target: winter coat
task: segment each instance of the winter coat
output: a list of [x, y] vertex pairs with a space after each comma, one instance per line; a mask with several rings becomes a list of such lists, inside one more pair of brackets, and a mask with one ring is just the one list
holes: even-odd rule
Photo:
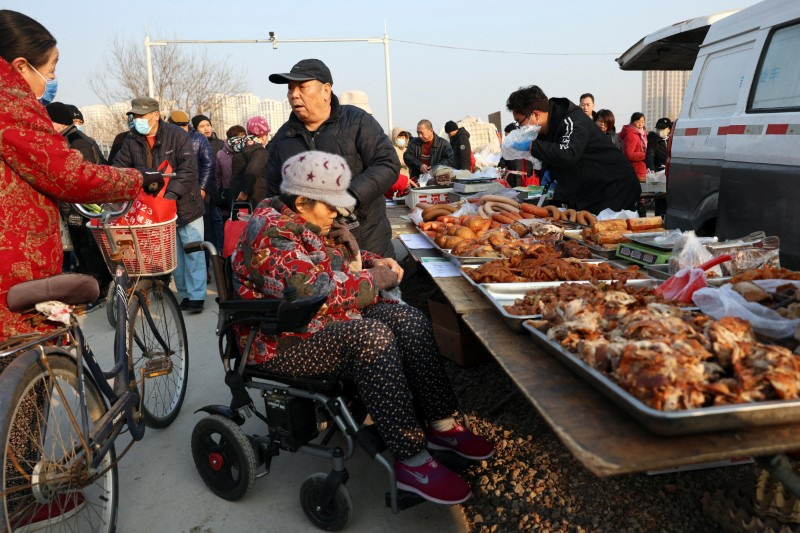
[[49, 277], [61, 273], [63, 260], [57, 201], [95, 203], [131, 199], [140, 192], [142, 180], [141, 174], [133, 170], [122, 170], [86, 162], [79, 151], [70, 149], [64, 137], [55, 130], [45, 108], [39, 103], [22, 76], [0, 57], [0, 307], [0, 341], [14, 335], [53, 329], [51, 322], [33, 326], [29, 320], [35, 315], [12, 313], [7, 306], [7, 292], [19, 282]]
[[205, 190], [207, 194], [213, 192], [214, 183], [213, 179], [214, 165], [214, 157], [211, 146], [207, 138], [201, 133], [190, 127], [189, 128], [189, 133], [193, 149], [197, 159], [198, 182], [200, 189]]
[[[360, 319], [362, 309], [377, 302], [379, 292], [372, 274], [367, 270], [350, 270], [349, 263], [354, 259], [344, 247], [332, 245], [321, 236], [319, 227], [306, 221], [276, 198], [268, 198], [255, 209], [231, 257], [233, 286], [236, 295], [246, 299], [282, 299], [286, 286], [293, 286], [297, 291], [298, 298], [323, 294], [330, 295], [326, 303], [301, 333], [285, 332], [275, 336], [258, 331], [248, 363], [263, 363], [275, 357], [279, 340], [291, 337], [307, 338], [330, 323]], [[378, 256], [361, 250], [361, 262], [367, 269]], [[240, 326], [237, 331], [242, 349], [250, 331], [248, 326]]]
[[648, 134], [647, 141], [646, 159], [645, 160], [647, 169], [654, 171], [659, 171], [665, 167], [667, 158], [667, 139], [662, 139], [657, 132], [653, 131]]
[[386, 213], [384, 194], [397, 181], [400, 166], [397, 156], [388, 137], [379, 124], [370, 114], [355, 106], [339, 106], [338, 97], [331, 95], [331, 115], [315, 132], [309, 132], [301, 121], [293, 114], [278, 131], [270, 144], [270, 155], [267, 173], [269, 187], [268, 192], [269, 196], [279, 195], [282, 164], [289, 158], [304, 151], [319, 150], [340, 155], [345, 159], [353, 174], [348, 191], [357, 201], [355, 212], [359, 225], [351, 229], [361, 248], [386, 257], [395, 257], [394, 249], [391, 242], [392, 232]]
[[614, 146], [622, 152], [622, 143], [620, 140], [618, 135], [615, 130], [606, 130], [605, 135]]
[[450, 138], [450, 143], [454, 156], [454, 168], [459, 169], [471, 170], [471, 158], [472, 152], [469, 139], [471, 135], [464, 127], [459, 128], [454, 136]]
[[217, 195], [215, 200], [218, 207], [229, 210], [231, 199], [229, 189], [231, 185], [233, 152], [228, 144], [224, 142], [222, 148], [216, 153], [215, 174], [215, 182]]
[[645, 161], [646, 157], [647, 143], [644, 132], [639, 130], [630, 124], [626, 124], [622, 129], [619, 135], [623, 148], [623, 152], [625, 156], [630, 162], [639, 180], [644, 181], [647, 169]]
[[113, 166], [143, 169], [158, 169], [165, 160], [176, 175], [170, 178], [165, 197], [176, 199], [178, 219], [177, 223], [180, 228], [204, 215], [204, 207], [198, 182], [197, 159], [189, 135], [179, 127], [160, 120], [152, 151], [145, 137], [134, 131], [128, 133], [113, 161]]
[[230, 197], [233, 202], [241, 191], [248, 195], [248, 200], [254, 207], [267, 196], [267, 167], [269, 155], [269, 150], [257, 141], [244, 147], [241, 152], [232, 154], [232, 181], [230, 189]]
[[72, 125], [60, 133], [67, 141], [71, 149], [79, 150], [83, 156], [85, 160], [97, 164], [107, 165], [108, 161], [104, 158], [100, 149], [96, 141], [78, 129], [76, 125]]
[[641, 194], [641, 188], [631, 166], [620, 151], [605, 139], [602, 132], [580, 108], [566, 98], [551, 98], [550, 103], [547, 134], [541, 134], [532, 143], [531, 152], [534, 157], [542, 161], [558, 184], [571, 208], [598, 213], [607, 207], [615, 210], [634, 209]]
[[[430, 166], [440, 165], [444, 165], [452, 167], [455, 165], [455, 158], [450, 143], [438, 135], [434, 135], [433, 145], [431, 148], [431, 159]], [[412, 173], [411, 177], [416, 178], [421, 174], [420, 170], [423, 142], [418, 136], [410, 140], [408, 148], [404, 154], [404, 160]]]

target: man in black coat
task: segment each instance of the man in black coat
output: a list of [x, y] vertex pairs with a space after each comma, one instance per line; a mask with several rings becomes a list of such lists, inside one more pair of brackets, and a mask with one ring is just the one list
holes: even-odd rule
[[454, 168], [455, 162], [453, 151], [449, 143], [434, 133], [432, 123], [426, 119], [422, 119], [417, 126], [417, 137], [411, 139], [408, 147], [404, 154], [404, 160], [409, 169], [412, 179], [416, 179], [419, 175], [429, 172], [434, 165], [445, 165]]
[[318, 150], [340, 155], [347, 161], [353, 176], [348, 190], [356, 199], [355, 217], [358, 221], [347, 224], [361, 248], [385, 257], [396, 257], [391, 241], [391, 226], [386, 215], [384, 193], [392, 187], [399, 174], [400, 164], [391, 142], [378, 123], [370, 114], [355, 106], [340, 106], [337, 98], [332, 92], [332, 76], [327, 66], [319, 59], [304, 59], [293, 66], [290, 72], [270, 75], [270, 81], [277, 84], [288, 84], [288, 100], [292, 108], [292, 114], [287, 122], [282, 125], [271, 142], [267, 168], [268, 196], [277, 196], [282, 179], [281, 168], [284, 162], [292, 156], [305, 151]]
[[448, 121], [445, 125], [445, 132], [450, 136], [450, 143], [454, 156], [454, 168], [459, 169], [471, 170], [472, 162], [471, 163], [472, 154], [471, 145], [469, 140], [470, 136], [469, 132], [463, 127], [459, 128], [457, 124], [453, 121]]
[[170, 179], [164, 195], [164, 199], [175, 200], [177, 205], [177, 244], [178, 266], [173, 273], [177, 289], [182, 299], [181, 309], [201, 313], [205, 301], [207, 276], [203, 252], [185, 253], [183, 246], [191, 242], [202, 241], [204, 237], [204, 227], [203, 223], [204, 205], [198, 180], [197, 159], [189, 134], [176, 125], [166, 123], [160, 118], [158, 100], [146, 97], [137, 97], [132, 100], [131, 111], [134, 127], [126, 136], [119, 151], [112, 162], [113, 166], [143, 169], [156, 169], [164, 173], [175, 173]]
[[622, 153], [607, 140], [602, 132], [580, 108], [566, 98], [548, 98], [538, 86], [530, 86], [515, 91], [508, 98], [507, 107], [519, 125], [537, 125], [541, 127], [537, 138], [531, 143], [521, 142], [513, 146], [518, 149], [530, 151], [533, 157], [540, 160], [558, 183], [570, 208], [586, 210], [596, 214], [607, 208], [614, 210], [636, 210], [641, 193], [641, 188], [633, 168]]

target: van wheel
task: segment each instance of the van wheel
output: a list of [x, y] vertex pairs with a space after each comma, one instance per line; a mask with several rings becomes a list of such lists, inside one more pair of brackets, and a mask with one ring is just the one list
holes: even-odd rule
[[716, 228], [717, 222], [716, 218], [713, 218], [704, 223], [697, 231], [696, 234], [699, 236], [707, 236], [711, 237], [716, 235]]

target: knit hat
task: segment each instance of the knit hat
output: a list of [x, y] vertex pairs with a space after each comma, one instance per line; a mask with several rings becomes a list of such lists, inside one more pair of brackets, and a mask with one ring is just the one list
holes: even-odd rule
[[73, 123], [72, 112], [66, 104], [59, 102], [52, 102], [46, 106], [46, 110], [52, 122], [64, 125], [72, 125]]
[[211, 121], [207, 116], [203, 115], [196, 115], [191, 119], [192, 127], [197, 130], [199, 124], [203, 121], [208, 121], [211, 125]]
[[84, 118], [80, 110], [74, 105], [70, 105], [68, 104], [67, 106], [70, 110], [72, 113], [72, 118], [81, 120], [83, 123], [84, 119]]
[[296, 155], [288, 159], [282, 166], [282, 182], [280, 186], [281, 193], [301, 196], [320, 201], [335, 207], [352, 209], [356, 203], [355, 198], [347, 191], [351, 178], [351, 172], [346, 162], [341, 156], [319, 151], [307, 151]]
[[247, 120], [246, 129], [248, 134], [258, 136], [264, 135], [270, 133], [271, 129], [266, 119], [260, 116], [256, 116], [251, 118]]
[[670, 128], [672, 127], [672, 122], [669, 118], [663, 117], [656, 122], [655, 128], [656, 130], [660, 130]]
[[459, 129], [457, 124], [453, 121], [452, 120], [446, 122], [444, 128], [446, 133], [450, 133], [451, 132], [456, 131]]

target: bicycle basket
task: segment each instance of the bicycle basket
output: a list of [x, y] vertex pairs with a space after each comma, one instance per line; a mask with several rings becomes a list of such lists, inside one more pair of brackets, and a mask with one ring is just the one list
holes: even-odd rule
[[[153, 276], [171, 273], [177, 267], [176, 232], [176, 216], [171, 220], [166, 222], [144, 225], [122, 226], [110, 226], [110, 232], [117, 246], [123, 255], [122, 260], [124, 266], [129, 275], [142, 276]], [[114, 264], [110, 257], [110, 248], [104, 228], [87, 224], [93, 235], [101, 251], [109, 269], [113, 275]]]

